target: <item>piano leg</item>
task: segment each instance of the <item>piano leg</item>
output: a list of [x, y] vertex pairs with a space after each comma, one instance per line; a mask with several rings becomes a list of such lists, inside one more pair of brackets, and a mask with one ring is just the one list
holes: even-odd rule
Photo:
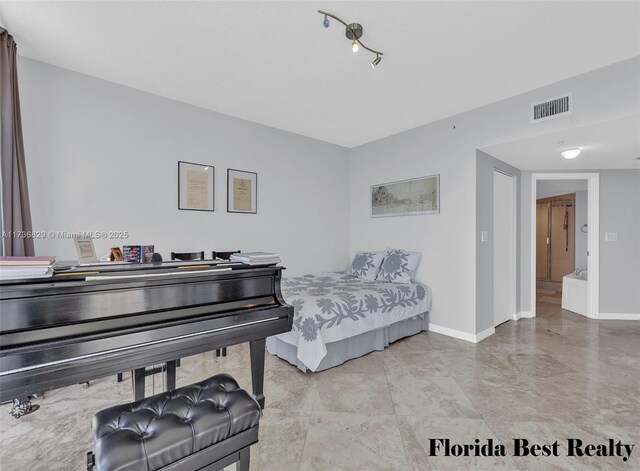
[[263, 393], [264, 377], [265, 351], [266, 341], [265, 337], [262, 339], [250, 341], [250, 354], [251, 362], [252, 382], [253, 394], [256, 399], [262, 408], [264, 409], [265, 403], [265, 398]]
[[145, 395], [145, 388], [146, 368], [139, 368], [132, 371], [132, 381], [133, 393], [134, 401], [138, 401], [144, 399]]
[[171, 361], [167, 361], [166, 366], [164, 369], [165, 380], [166, 390], [169, 391], [176, 389], [176, 369], [178, 360], [173, 360]]

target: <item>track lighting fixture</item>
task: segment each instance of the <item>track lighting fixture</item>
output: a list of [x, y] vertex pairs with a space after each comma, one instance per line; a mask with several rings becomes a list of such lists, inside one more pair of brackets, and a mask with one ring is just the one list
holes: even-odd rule
[[352, 52], [358, 52], [360, 46], [369, 51], [376, 54], [376, 58], [370, 63], [375, 70], [376, 67], [381, 61], [382, 52], [371, 49], [363, 44], [360, 39], [363, 33], [363, 27], [358, 23], [351, 23], [349, 24], [336, 16], [323, 10], [318, 10], [318, 13], [324, 15], [323, 27], [327, 28], [331, 25], [327, 17], [330, 17], [342, 23], [345, 27], [345, 36], [352, 41]]

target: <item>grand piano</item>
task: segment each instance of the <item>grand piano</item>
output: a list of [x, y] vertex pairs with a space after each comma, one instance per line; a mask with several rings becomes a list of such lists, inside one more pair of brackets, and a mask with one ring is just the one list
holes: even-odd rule
[[[214, 264], [201, 263], [167, 263], [78, 268], [56, 273], [51, 278], [0, 282], [0, 403], [12, 400], [17, 404], [27, 401], [30, 395], [127, 371], [133, 371], [134, 400], [144, 397], [144, 373], [147, 366], [161, 364], [175, 365], [177, 359], [249, 341], [253, 394], [264, 408], [263, 380], [266, 337], [292, 330], [293, 308], [283, 301], [280, 288], [282, 266], [250, 266], [237, 263]], [[169, 386], [175, 386], [175, 368], [169, 378]]]

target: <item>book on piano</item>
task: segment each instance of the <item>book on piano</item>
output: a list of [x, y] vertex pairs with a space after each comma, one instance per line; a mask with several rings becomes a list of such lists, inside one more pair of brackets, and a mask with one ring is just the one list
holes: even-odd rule
[[250, 265], [267, 265], [276, 264], [281, 261], [279, 254], [275, 253], [261, 252], [246, 252], [244, 253], [236, 253], [231, 255], [230, 261], [235, 261], [244, 263]]
[[53, 265], [55, 262], [55, 257], [22, 257], [4, 256], [0, 258], [0, 280], [13, 280], [51, 277], [53, 274]]

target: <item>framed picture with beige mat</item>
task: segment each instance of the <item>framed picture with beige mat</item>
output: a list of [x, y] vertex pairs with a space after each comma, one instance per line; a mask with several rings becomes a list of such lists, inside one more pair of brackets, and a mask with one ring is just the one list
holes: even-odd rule
[[178, 209], [183, 210], [208, 211], [214, 211], [214, 166], [180, 161], [178, 163], [178, 186], [179, 200]]
[[257, 214], [257, 173], [233, 169], [227, 169], [228, 179], [227, 185], [228, 189], [227, 202], [227, 211], [233, 213], [242, 213]]

